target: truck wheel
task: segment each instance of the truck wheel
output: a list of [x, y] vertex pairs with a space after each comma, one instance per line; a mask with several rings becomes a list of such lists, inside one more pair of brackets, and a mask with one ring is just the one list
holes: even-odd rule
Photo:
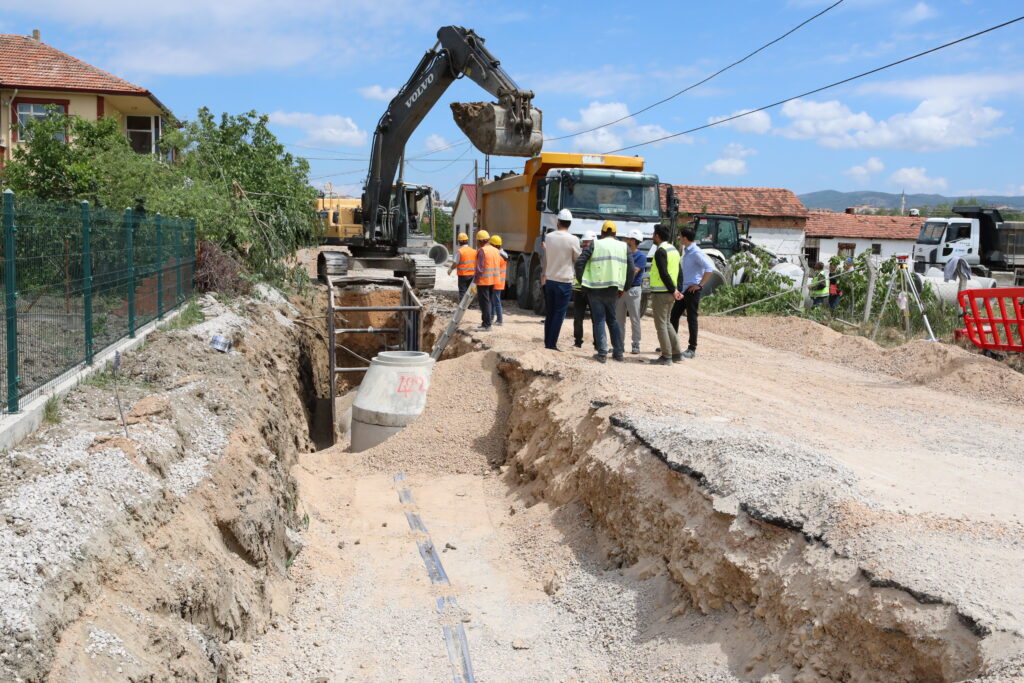
[[546, 307], [543, 289], [540, 283], [540, 279], [542, 274], [542, 266], [538, 264], [533, 269], [533, 273], [531, 278], [532, 306], [535, 313], [539, 315], [544, 315]]
[[522, 258], [517, 265], [516, 272], [515, 285], [516, 301], [519, 308], [526, 310], [532, 307], [532, 301], [529, 274], [530, 276], [529, 263]]

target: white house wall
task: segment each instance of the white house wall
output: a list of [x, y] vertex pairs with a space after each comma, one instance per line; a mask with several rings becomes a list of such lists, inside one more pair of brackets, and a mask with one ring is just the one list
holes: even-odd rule
[[751, 227], [749, 231], [749, 237], [752, 242], [778, 255], [795, 262], [798, 255], [803, 254], [805, 234], [802, 229]]
[[475, 212], [470, 203], [466, 198], [464, 193], [460, 192], [453, 214], [453, 222], [456, 234], [460, 232], [464, 232], [468, 234], [474, 231], [475, 227]]
[[909, 254], [914, 243], [914, 239], [880, 239], [858, 238], [830, 238], [821, 237], [819, 241], [819, 260], [825, 261], [839, 253], [839, 244], [855, 244], [854, 256], [858, 256], [866, 251], [871, 253], [873, 244], [881, 245], [880, 257], [884, 259], [900, 254]]

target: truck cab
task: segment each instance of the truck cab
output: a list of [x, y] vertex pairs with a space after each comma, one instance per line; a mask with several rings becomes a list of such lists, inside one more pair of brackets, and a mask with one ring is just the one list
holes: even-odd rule
[[988, 270], [1005, 268], [1006, 261], [999, 243], [999, 227], [1003, 222], [999, 210], [970, 206], [954, 207], [955, 216], [947, 218], [926, 218], [914, 246], [912, 254], [916, 273], [925, 273], [929, 267], [943, 268], [952, 258], [961, 257], [975, 270], [987, 275]]
[[646, 241], [652, 238], [654, 226], [660, 221], [659, 178], [654, 174], [597, 168], [551, 168], [538, 184], [537, 192], [540, 214], [540, 231], [542, 235], [556, 228], [557, 214], [561, 209], [569, 209], [573, 215], [570, 232], [581, 238], [587, 230], [600, 234], [602, 224], [609, 219], [617, 224], [617, 237], [623, 238], [634, 230], [639, 230]]

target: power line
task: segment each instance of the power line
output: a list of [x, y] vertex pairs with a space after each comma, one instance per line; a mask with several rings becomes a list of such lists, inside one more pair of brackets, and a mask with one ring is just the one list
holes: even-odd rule
[[1024, 16], [1019, 17], [907, 57], [856, 75], [761, 107], [730, 116], [680, 132], [671, 134], [609, 151], [603, 154], [610, 154], [629, 150], [699, 131], [784, 104], [791, 101], [815, 94], [890, 68], [969, 40], [1015, 23], [1024, 20]]
[[835, 3], [817, 13], [781, 35], [759, 47], [740, 59], [724, 67], [718, 71], [691, 85], [669, 96], [630, 114], [604, 124], [585, 130], [557, 137], [545, 138], [545, 142], [565, 139], [577, 136], [611, 126], [639, 115], [671, 100], [711, 80], [792, 34], [807, 24], [823, 15], [842, 3], [845, 0], [837, 0]]

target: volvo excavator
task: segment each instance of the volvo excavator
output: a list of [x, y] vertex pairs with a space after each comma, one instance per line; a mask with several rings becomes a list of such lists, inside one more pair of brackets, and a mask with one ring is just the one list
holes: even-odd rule
[[447, 259], [447, 249], [420, 228], [420, 207], [432, 191], [427, 186], [407, 184], [402, 177], [396, 178], [408, 139], [451, 84], [459, 78], [468, 77], [496, 98], [497, 102], [452, 103], [455, 122], [478, 150], [485, 154], [531, 157], [539, 153], [542, 145], [542, 112], [532, 107], [533, 92], [520, 89], [484, 44], [484, 40], [471, 30], [453, 25], [439, 28], [436, 45], [425, 54], [407, 82], [397, 93], [380, 119], [374, 133], [368, 174], [361, 200], [321, 198], [318, 207], [327, 227], [324, 243], [348, 247], [348, 252], [323, 251], [318, 257], [318, 273], [322, 279], [347, 273], [351, 259], [366, 267], [392, 270], [396, 276], [405, 276], [416, 289], [433, 288], [435, 266]]

